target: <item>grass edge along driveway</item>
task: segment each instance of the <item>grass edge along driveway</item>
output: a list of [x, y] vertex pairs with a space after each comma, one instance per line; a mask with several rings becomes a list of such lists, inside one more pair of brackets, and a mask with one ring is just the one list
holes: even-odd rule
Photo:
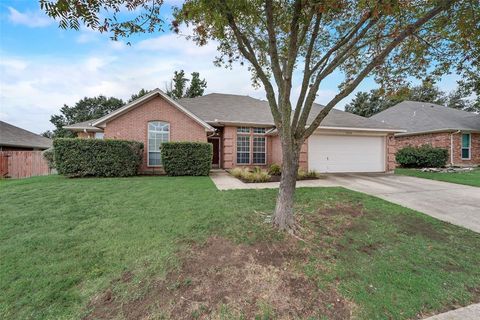
[[[142, 177], [107, 179], [67, 179], [60, 176], [50, 176], [0, 182], [0, 319], [66, 319], [87, 317], [93, 313], [106, 311], [95, 302], [107, 296], [109, 318], [129, 318], [127, 305], [139, 312], [149, 312], [137, 316], [171, 317], [173, 310], [156, 308], [155, 293], [171, 272], [182, 272], [182, 253], [202, 246], [213, 238], [222, 238], [244, 249], [265, 243], [278, 248], [286, 247], [291, 238], [272, 230], [266, 221], [275, 206], [276, 190], [248, 190], [218, 191], [208, 177]], [[407, 319], [435, 313], [479, 301], [480, 275], [480, 239], [478, 234], [374, 197], [341, 188], [300, 188], [296, 193], [297, 218], [302, 228], [301, 235], [307, 242], [294, 244], [306, 254], [292, 257], [283, 267], [320, 293], [336, 292], [352, 313], [360, 319]], [[253, 315], [267, 319], [286, 316], [273, 300], [260, 301], [248, 310], [238, 307], [241, 302], [233, 300], [229, 303], [213, 304], [208, 299], [199, 305], [188, 305], [191, 318], [206, 314], [227, 319]], [[188, 294], [200, 285], [193, 274], [180, 274], [177, 281], [167, 284], [174, 299], [177, 291]], [[320, 318], [337, 307], [335, 301], [318, 307], [318, 314], [298, 314], [299, 318]], [[272, 261], [262, 261], [259, 265], [273, 275], [278, 274]], [[286, 286], [284, 292], [292, 292], [293, 288]], [[289, 301], [294, 306], [300, 299]], [[129, 281], [122, 281], [125, 274]], [[131, 304], [137, 300], [143, 304]], [[208, 274], [213, 270], [202, 270]]]
[[480, 187], [480, 168], [477, 168], [471, 171], [465, 172], [444, 173], [436, 172], [423, 172], [417, 169], [395, 168], [395, 174], [415, 177], [435, 180], [453, 183], [467, 185], [471, 186]]

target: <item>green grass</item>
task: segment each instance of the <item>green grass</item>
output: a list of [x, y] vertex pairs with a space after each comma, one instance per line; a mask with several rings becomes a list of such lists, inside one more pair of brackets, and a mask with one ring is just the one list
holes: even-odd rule
[[417, 177], [448, 182], [467, 185], [473, 186], [480, 187], [480, 168], [474, 169], [473, 171], [465, 172], [447, 173], [427, 172], [423, 172], [419, 170], [413, 169], [397, 168], [395, 170], [395, 174]]
[[[252, 190], [218, 191], [208, 177], [146, 177], [103, 179], [67, 179], [56, 175], [12, 181], [0, 181], [0, 319], [69, 319], [83, 317], [88, 311], [88, 301], [108, 287], [126, 271], [133, 271], [135, 284], [164, 276], [167, 271], [178, 265], [177, 254], [193, 242], [200, 242], [213, 235], [223, 236], [236, 242], [283, 241], [284, 237], [264, 223], [265, 215], [274, 209], [276, 190]], [[301, 188], [296, 195], [297, 210], [302, 224], [310, 233], [309, 242], [310, 258], [301, 268], [306, 275], [316, 281], [319, 287], [336, 286], [341, 294], [356, 304], [355, 314], [362, 319], [411, 319], [419, 312], [441, 311], [452, 305], [465, 305], [475, 301], [474, 289], [480, 288], [480, 238], [478, 234], [370, 196], [340, 188]], [[335, 217], [315, 223], [321, 209], [347, 205], [361, 206], [364, 214], [355, 218]], [[142, 294], [120, 283], [114, 286], [117, 295], [130, 299]]]

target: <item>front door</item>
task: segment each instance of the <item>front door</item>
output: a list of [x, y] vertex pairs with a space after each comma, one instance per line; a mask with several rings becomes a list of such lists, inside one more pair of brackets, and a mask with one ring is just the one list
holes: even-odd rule
[[212, 138], [208, 138], [208, 142], [212, 144], [213, 148], [212, 167], [217, 168], [221, 167], [220, 166], [220, 138], [218, 137], [214, 137]]

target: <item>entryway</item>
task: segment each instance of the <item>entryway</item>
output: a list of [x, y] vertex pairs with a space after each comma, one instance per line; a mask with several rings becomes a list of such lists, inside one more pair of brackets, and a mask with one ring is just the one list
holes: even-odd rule
[[220, 137], [209, 137], [208, 140], [208, 142], [212, 144], [213, 148], [212, 167], [213, 168], [220, 168]]

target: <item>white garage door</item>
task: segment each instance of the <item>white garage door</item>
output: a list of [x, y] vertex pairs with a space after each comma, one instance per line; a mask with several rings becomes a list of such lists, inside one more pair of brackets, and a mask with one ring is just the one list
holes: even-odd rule
[[385, 141], [383, 136], [345, 136], [323, 135], [312, 135], [308, 140], [308, 163], [309, 169], [321, 172], [381, 172], [385, 171]]

